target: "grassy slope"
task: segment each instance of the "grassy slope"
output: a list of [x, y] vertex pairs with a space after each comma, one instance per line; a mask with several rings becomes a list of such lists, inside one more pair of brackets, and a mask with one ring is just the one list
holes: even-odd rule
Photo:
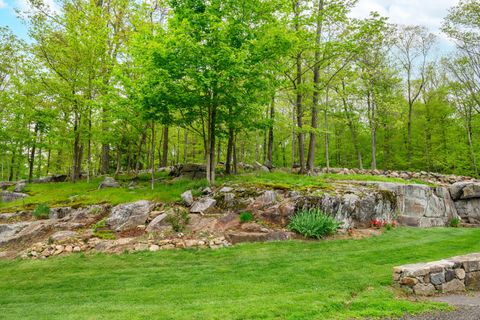
[[438, 304], [397, 300], [390, 286], [392, 267], [401, 264], [433, 260], [480, 250], [480, 229], [434, 229], [426, 230], [401, 228], [374, 238], [359, 240], [342, 240], [315, 242], [287, 242], [242, 245], [216, 251], [207, 250], [199, 251], [188, 250], [138, 253], [115, 256], [101, 255], [89, 256], [77, 255], [40, 261], [0, 261], [0, 307], [3, 319], [347, 319], [354, 317], [376, 317], [398, 315], [408, 312], [419, 312], [446, 307]]
[[[119, 204], [143, 199], [167, 202], [180, 200], [180, 194], [189, 189], [196, 191], [207, 185], [205, 180], [194, 181], [183, 179], [172, 181], [163, 173], [157, 175], [158, 180], [153, 191], [151, 189], [148, 175], [141, 176], [136, 189], [130, 190], [126, 187], [111, 189], [98, 190], [98, 186], [102, 179], [94, 179], [89, 183], [82, 181], [77, 183], [29, 184], [26, 190], [31, 196], [25, 199], [10, 203], [0, 203], [0, 212], [11, 212], [17, 210], [33, 209], [39, 204], [43, 203], [52, 207], [59, 206], [66, 206], [85, 205], [103, 203]], [[418, 181], [408, 181], [377, 176], [361, 175], [338, 175], [332, 174], [317, 176], [302, 176], [281, 172], [275, 173], [255, 173], [219, 178], [216, 184], [221, 184], [226, 182], [252, 184], [262, 187], [271, 187], [283, 189], [298, 188], [316, 188], [325, 189], [329, 187], [330, 182], [342, 180], [371, 181], [406, 183], [422, 183]], [[125, 177], [118, 177], [125, 180], [123, 186], [129, 185]]]

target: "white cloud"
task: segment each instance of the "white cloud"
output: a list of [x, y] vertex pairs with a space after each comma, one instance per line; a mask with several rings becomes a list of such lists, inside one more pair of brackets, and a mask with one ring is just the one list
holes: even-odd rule
[[447, 45], [448, 39], [440, 30], [441, 25], [443, 20], [448, 13], [448, 10], [459, 2], [459, 0], [359, 0], [358, 4], [352, 11], [351, 16], [357, 18], [369, 17], [370, 12], [375, 11], [383, 16], [388, 17], [391, 23], [409, 25], [422, 25], [427, 27], [430, 31], [438, 36], [443, 45]]
[[7, 3], [3, 0], [0, 0], [0, 9], [2, 9], [6, 7], [7, 7]]
[[[15, 3], [16, 7], [23, 11], [27, 11], [31, 9], [31, 7], [27, 0], [15, 0]], [[58, 4], [54, 1], [56, 0], [43, 0], [43, 3], [50, 9], [54, 11], [59, 11], [59, 9]], [[0, 0], [0, 1], [4, 1], [2, 0]]]

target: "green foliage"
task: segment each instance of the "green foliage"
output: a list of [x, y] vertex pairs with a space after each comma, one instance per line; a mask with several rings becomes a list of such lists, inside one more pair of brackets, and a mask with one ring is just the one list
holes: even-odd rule
[[101, 220], [94, 224], [92, 228], [94, 236], [105, 240], [112, 240], [116, 239], [115, 235], [112, 230], [109, 230], [106, 225], [106, 218]]
[[247, 211], [246, 212], [242, 212], [240, 215], [240, 222], [243, 223], [250, 222], [254, 220], [254, 217], [252, 213]]
[[289, 229], [309, 238], [316, 238], [318, 239], [335, 234], [339, 228], [339, 224], [334, 218], [327, 215], [318, 209], [311, 209], [298, 212], [293, 216], [289, 225]]
[[45, 204], [40, 204], [33, 210], [32, 214], [35, 218], [40, 219], [48, 219], [50, 212], [50, 207], [49, 207]]
[[456, 218], [452, 218], [449, 222], [449, 226], [453, 228], [457, 228], [459, 227], [461, 223], [461, 219], [458, 217], [454, 217]]
[[188, 210], [178, 207], [176, 207], [168, 211], [168, 216], [167, 214], [166, 220], [172, 227], [172, 229], [176, 232], [183, 232], [188, 224], [190, 219]]

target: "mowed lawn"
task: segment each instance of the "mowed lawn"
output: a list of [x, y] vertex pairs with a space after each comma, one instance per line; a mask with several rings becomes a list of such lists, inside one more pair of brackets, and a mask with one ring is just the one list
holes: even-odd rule
[[383, 236], [360, 240], [342, 240], [311, 242], [296, 241], [272, 243], [247, 244], [219, 250], [181, 250], [115, 255], [76, 255], [39, 261], [0, 261], [0, 319], [342, 319], [399, 316], [406, 312], [416, 313], [436, 309], [446, 309], [445, 305], [397, 299], [391, 287], [392, 267], [396, 265], [438, 259], [473, 252], [480, 252], [480, 230], [446, 228], [425, 230], [402, 228], [386, 232]]

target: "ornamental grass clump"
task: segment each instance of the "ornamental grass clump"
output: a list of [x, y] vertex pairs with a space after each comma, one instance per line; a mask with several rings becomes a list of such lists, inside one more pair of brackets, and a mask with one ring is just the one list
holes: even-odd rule
[[339, 224], [334, 218], [327, 215], [318, 209], [310, 209], [297, 212], [292, 219], [289, 225], [289, 229], [302, 235], [309, 238], [314, 238], [318, 239], [335, 234], [339, 228]]

